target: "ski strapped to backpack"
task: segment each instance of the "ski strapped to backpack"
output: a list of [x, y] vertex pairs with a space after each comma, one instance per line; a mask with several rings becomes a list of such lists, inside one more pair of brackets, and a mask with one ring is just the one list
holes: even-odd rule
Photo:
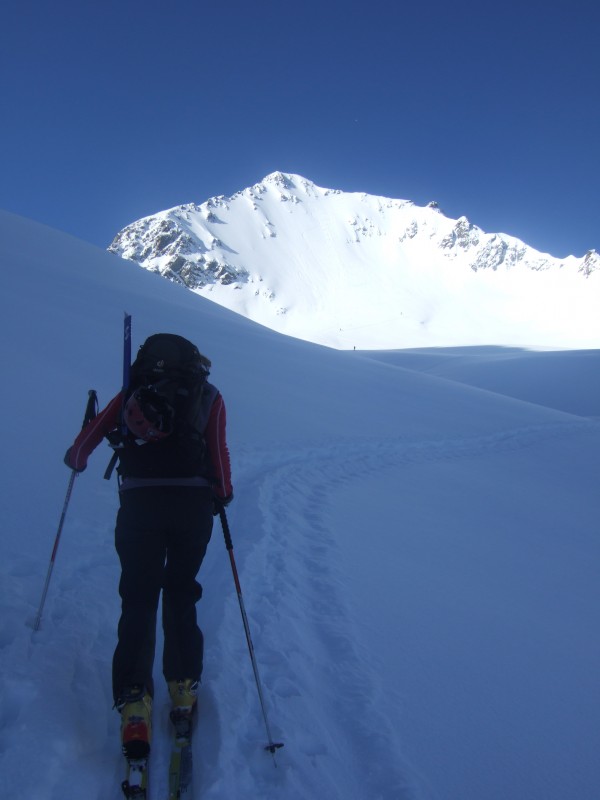
[[125, 448], [134, 442], [139, 445], [146, 444], [151, 448], [168, 437], [180, 443], [180, 451], [193, 458], [199, 459], [205, 451], [204, 433], [212, 403], [217, 393], [217, 389], [207, 382], [211, 361], [201, 354], [195, 345], [183, 337], [175, 334], [159, 333], [149, 337], [139, 349], [137, 356], [129, 371], [129, 382], [123, 393], [122, 424], [109, 437], [109, 441], [115, 452], [104, 478], [109, 478], [117, 458], [125, 456]]

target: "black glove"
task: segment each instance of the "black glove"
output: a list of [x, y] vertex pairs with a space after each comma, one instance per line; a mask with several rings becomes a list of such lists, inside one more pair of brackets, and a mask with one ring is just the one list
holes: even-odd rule
[[71, 448], [69, 448], [66, 452], [64, 457], [64, 461], [65, 465], [75, 472], [80, 473], [85, 470], [87, 465], [80, 468], [75, 468], [72, 464], [70, 460]]
[[215, 496], [213, 498], [213, 515], [216, 516], [220, 514], [220, 511], [230, 504], [233, 499], [233, 493], [224, 498], [222, 498]]

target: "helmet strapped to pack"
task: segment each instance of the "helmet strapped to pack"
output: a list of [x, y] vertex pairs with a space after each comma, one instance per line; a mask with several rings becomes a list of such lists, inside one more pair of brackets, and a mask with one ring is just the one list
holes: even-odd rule
[[169, 435], [173, 429], [174, 410], [167, 400], [151, 387], [140, 387], [130, 396], [125, 405], [124, 412], [124, 420], [129, 430], [139, 439], [146, 441], [156, 441]]

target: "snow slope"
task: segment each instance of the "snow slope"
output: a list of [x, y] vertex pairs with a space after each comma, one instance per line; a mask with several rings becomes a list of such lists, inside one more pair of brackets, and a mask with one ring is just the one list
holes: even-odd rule
[[446, 217], [434, 203], [420, 208], [409, 201], [323, 188], [301, 176], [276, 172], [230, 197], [213, 197], [198, 206], [190, 203], [135, 221], [117, 234], [110, 250], [278, 332], [341, 349], [366, 349], [460, 345], [497, 345], [596, 348], [600, 342], [597, 308], [600, 303], [600, 255], [591, 249], [584, 257], [553, 258], [504, 233], [486, 233], [464, 217], [455, 220]]
[[[351, 798], [355, 800], [532, 800], [594, 800], [600, 784], [598, 741], [600, 647], [597, 638], [598, 584], [599, 351], [554, 354], [480, 348], [436, 351], [340, 352], [277, 334], [89, 245], [10, 214], [0, 214], [0, 351], [4, 367], [0, 603], [0, 772], [6, 796], [58, 800], [117, 798], [122, 769], [116, 713], [111, 710], [110, 665], [118, 612], [118, 566], [112, 542], [117, 489], [101, 478], [110, 453], [101, 446], [84, 474], [77, 478], [40, 632], [27, 626], [35, 616], [69, 477], [61, 459], [81, 422], [88, 389], [96, 387], [104, 404], [120, 384], [122, 311], [133, 314], [134, 346], [159, 329], [191, 337], [213, 359], [213, 378], [227, 401], [236, 498], [229, 514], [240, 576], [274, 732], [286, 745], [274, 762], [263, 750], [265, 736], [226, 552], [217, 528], [201, 572], [205, 594], [198, 608], [206, 638], [206, 659], [195, 748], [195, 796], [203, 800]], [[167, 741], [166, 697], [158, 662], [152, 800], [165, 797]]]

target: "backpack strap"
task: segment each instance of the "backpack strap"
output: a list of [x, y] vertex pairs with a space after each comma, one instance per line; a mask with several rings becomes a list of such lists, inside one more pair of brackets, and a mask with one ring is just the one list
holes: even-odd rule
[[197, 431], [204, 435], [213, 403], [218, 393], [217, 387], [205, 380], [191, 402], [187, 417], [187, 422]]
[[115, 449], [103, 476], [104, 479], [109, 480], [111, 477], [118, 460], [119, 456], [118, 452]]

